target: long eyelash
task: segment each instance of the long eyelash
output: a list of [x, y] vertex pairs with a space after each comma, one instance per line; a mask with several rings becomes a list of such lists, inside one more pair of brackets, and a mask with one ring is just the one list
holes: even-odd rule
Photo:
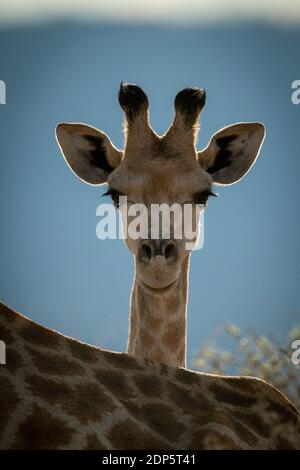
[[110, 196], [114, 204], [118, 209], [119, 206], [119, 197], [123, 195], [122, 193], [118, 191], [113, 189], [114, 188], [109, 188], [103, 195], [102, 193], [102, 197], [105, 196]]
[[110, 195], [115, 194], [119, 192], [111, 188], [109, 188], [106, 192], [102, 194], [102, 197], [107, 196], [112, 196]]
[[216, 197], [219, 195], [215, 193], [209, 189], [198, 193], [194, 196], [194, 200], [196, 204], [202, 204], [205, 206], [206, 206], [208, 198], [211, 196]]

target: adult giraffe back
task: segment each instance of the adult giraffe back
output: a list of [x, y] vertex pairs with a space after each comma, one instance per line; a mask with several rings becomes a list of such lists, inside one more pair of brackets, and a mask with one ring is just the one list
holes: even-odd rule
[[121, 353], [115, 353], [98, 349], [42, 327], [0, 303], [0, 338], [6, 343], [7, 351], [6, 365], [0, 365], [0, 449], [264, 449], [300, 449], [300, 414], [286, 397], [266, 382], [252, 377], [227, 377], [198, 373]]

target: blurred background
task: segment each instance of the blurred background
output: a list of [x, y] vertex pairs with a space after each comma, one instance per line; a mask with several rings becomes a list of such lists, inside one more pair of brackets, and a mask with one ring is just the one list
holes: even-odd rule
[[0, 297], [2, 301], [43, 325], [101, 347], [119, 351], [125, 351], [128, 331], [129, 298], [133, 274], [133, 259], [122, 241], [101, 241], [96, 238], [96, 210], [106, 187], [94, 188], [83, 184], [71, 174], [61, 156], [54, 137], [54, 128], [59, 121], [86, 122], [105, 131], [119, 148], [123, 145], [122, 124], [123, 116], [116, 99], [120, 80], [135, 82], [144, 88], [150, 99], [152, 127], [162, 134], [172, 121], [174, 95], [185, 86], [198, 86], [207, 88], [207, 103], [203, 116], [198, 148], [204, 148], [213, 133], [223, 126], [240, 121], [260, 121], [266, 124], [267, 136], [257, 163], [248, 176], [238, 184], [227, 188], [215, 188], [220, 196], [210, 201], [205, 217], [205, 241], [203, 250], [193, 253], [191, 264], [188, 321], [188, 365], [194, 364], [199, 350], [222, 325], [238, 325], [239, 333], [233, 337], [247, 341], [247, 328], [253, 328], [260, 338], [273, 334], [280, 342], [300, 320], [300, 257], [299, 236], [300, 168], [299, 141], [300, 107], [291, 103], [291, 83], [300, 77], [300, 9], [298, 0], [262, 0], [258, 1], [216, 0], [199, 1], [143, 0], [112, 1], [108, 0], [51, 0], [0, 0], [0, 77], [6, 84], [6, 105], [0, 105], [1, 222], [0, 243], [1, 260], [0, 281]]

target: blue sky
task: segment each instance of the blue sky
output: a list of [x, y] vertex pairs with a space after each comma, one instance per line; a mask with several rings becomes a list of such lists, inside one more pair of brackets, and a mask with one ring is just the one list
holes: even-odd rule
[[81, 24], [69, 22], [0, 28], [1, 77], [7, 84], [7, 104], [0, 106], [1, 223], [0, 244], [1, 257], [0, 296], [3, 301], [46, 326], [109, 349], [124, 350], [127, 339], [129, 300], [133, 271], [133, 261], [122, 241], [99, 241], [96, 237], [96, 208], [105, 189], [86, 186], [73, 176], [64, 163], [54, 138], [55, 124], [61, 121], [82, 121], [106, 131], [117, 146], [122, 147], [122, 114], [116, 99], [120, 80], [136, 82], [145, 89], [150, 99], [152, 127], [162, 133], [169, 126], [173, 113], [173, 100], [176, 92], [188, 85], [207, 88], [207, 103], [202, 119], [199, 148], [204, 147], [213, 133], [223, 126], [242, 121], [263, 121], [267, 129], [267, 136], [256, 165], [242, 182], [228, 188], [215, 188], [221, 197], [211, 200], [205, 218], [205, 246], [192, 256], [188, 324], [188, 349], [189, 359], [218, 326], [229, 322], [255, 327], [261, 333], [285, 334], [300, 318], [299, 285], [300, 278], [299, 219], [299, 140], [300, 106], [291, 104], [291, 82], [299, 77], [299, 55], [300, 35], [298, 27], [274, 26], [262, 23], [179, 26], [108, 23]]

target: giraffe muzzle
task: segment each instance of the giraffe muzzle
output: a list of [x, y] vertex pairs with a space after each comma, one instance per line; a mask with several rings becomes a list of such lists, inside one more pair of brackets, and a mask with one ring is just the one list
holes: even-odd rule
[[139, 258], [142, 263], [147, 265], [154, 259], [158, 256], [161, 256], [166, 264], [170, 264], [176, 260], [178, 256], [178, 251], [176, 243], [174, 240], [141, 240], [139, 247]]

